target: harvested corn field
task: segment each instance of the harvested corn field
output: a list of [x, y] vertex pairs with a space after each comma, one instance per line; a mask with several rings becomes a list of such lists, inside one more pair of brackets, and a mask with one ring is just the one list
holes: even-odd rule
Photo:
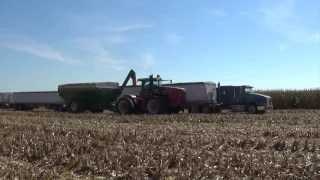
[[0, 111], [0, 178], [5, 179], [19, 178], [24, 179], [92, 179], [234, 179], [320, 179], [320, 110], [281, 110], [261, 115], [256, 115], [225, 113], [211, 115], [199, 114], [195, 115], [187, 114], [156, 116], [120, 116], [112, 113], [96, 114], [78, 114], [58, 113], [42, 111], [24, 112]]

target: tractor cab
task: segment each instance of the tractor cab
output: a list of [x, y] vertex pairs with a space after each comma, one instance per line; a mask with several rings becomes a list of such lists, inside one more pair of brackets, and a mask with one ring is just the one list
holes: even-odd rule
[[136, 81], [139, 82], [140, 82], [141, 88], [140, 92], [139, 93], [140, 96], [145, 96], [143, 97], [150, 95], [150, 93], [156, 93], [158, 91], [158, 87], [162, 86], [163, 82], [170, 81], [171, 84], [172, 82], [172, 80], [163, 80], [158, 74], [156, 78], [153, 77], [153, 75], [150, 75], [149, 78], [141, 78]]
[[149, 88], [150, 84], [152, 84], [154, 86], [162, 86], [163, 82], [170, 81], [171, 84], [172, 82], [172, 80], [163, 80], [158, 74], [156, 78], [154, 78], [151, 74], [151, 77], [147, 78], [141, 78], [136, 81], [141, 82], [141, 84], [139, 84], [143, 87], [141, 88]]

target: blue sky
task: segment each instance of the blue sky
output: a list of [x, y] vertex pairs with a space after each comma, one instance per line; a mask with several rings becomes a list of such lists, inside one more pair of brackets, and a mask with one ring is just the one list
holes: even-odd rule
[[116, 81], [122, 83], [130, 69], [134, 69], [139, 77], [147, 77], [150, 73], [159, 74], [165, 79], [171, 79], [175, 82], [198, 81], [208, 81], [219, 82], [223, 85], [236, 85], [249, 84], [259, 89], [298, 88], [296, 89], [320, 87], [320, 48], [319, 44], [320, 32], [320, 0], [233, 0], [171, 1], [167, 0], [159, 1], [137, 0], [79, 0], [56, 1], [42, 0], [1, 0], [0, 9], [0, 91], [17, 91], [56, 90], [58, 85], [66, 83], [87, 82]]

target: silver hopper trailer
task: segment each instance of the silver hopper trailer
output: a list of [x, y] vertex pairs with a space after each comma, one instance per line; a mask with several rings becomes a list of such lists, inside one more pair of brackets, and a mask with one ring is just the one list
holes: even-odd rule
[[38, 91], [36, 92], [13, 92], [11, 95], [10, 102], [10, 106], [15, 110], [34, 110], [32, 109], [43, 107], [57, 111], [64, 111], [65, 109], [65, 104], [64, 100], [60, 97], [58, 92], [56, 91]]
[[216, 84], [213, 82], [207, 81], [205, 82], [195, 82], [179, 83], [163, 84], [163, 86], [167, 86], [185, 88], [186, 90], [186, 98], [185, 109], [187, 109], [189, 113], [197, 113], [201, 112], [206, 113], [212, 113], [213, 111], [213, 107], [216, 103], [217, 102], [216, 95]]

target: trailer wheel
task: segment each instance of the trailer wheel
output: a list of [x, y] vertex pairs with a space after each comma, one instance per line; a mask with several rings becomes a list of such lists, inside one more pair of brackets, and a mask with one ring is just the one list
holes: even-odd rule
[[117, 111], [120, 114], [131, 114], [133, 112], [134, 106], [133, 102], [130, 98], [126, 97], [123, 97], [118, 100], [116, 105]]
[[198, 105], [194, 104], [190, 105], [189, 109], [189, 113], [196, 114], [196, 113], [200, 113], [200, 109]]
[[221, 107], [215, 107], [214, 109], [214, 113], [221, 113], [222, 111]]
[[56, 112], [59, 112], [59, 105], [53, 105], [49, 108]]
[[60, 112], [64, 112], [65, 108], [64, 110], [64, 107], [61, 105], [58, 106], [58, 111]]
[[65, 109], [64, 109], [63, 105], [55, 105], [52, 109], [56, 112], [64, 112]]
[[203, 104], [202, 111], [203, 113], [208, 114], [213, 112], [213, 109], [210, 105], [206, 104], [204, 106]]
[[248, 113], [251, 114], [256, 114], [257, 110], [256, 106], [252, 104], [253, 105], [249, 105], [247, 109]]

